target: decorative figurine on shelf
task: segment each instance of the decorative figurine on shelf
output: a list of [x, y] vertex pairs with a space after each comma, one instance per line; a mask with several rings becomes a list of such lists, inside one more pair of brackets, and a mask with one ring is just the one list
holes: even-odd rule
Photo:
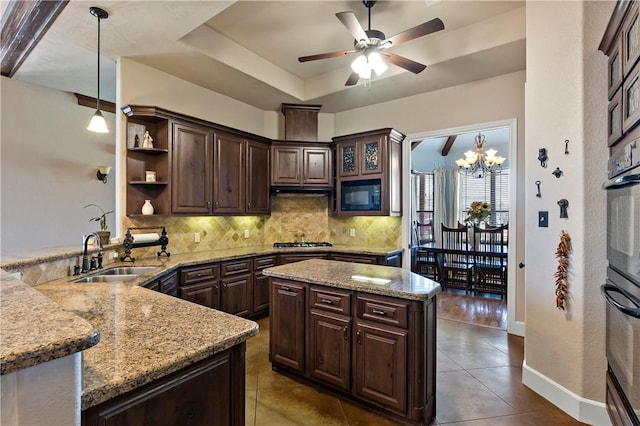
[[140, 146], [140, 141], [139, 136], [137, 133], [134, 138], [134, 148], [139, 148]]
[[153, 147], [153, 138], [150, 136], [149, 131], [145, 131], [143, 139], [143, 144], [142, 148], [148, 149], [152, 149]]

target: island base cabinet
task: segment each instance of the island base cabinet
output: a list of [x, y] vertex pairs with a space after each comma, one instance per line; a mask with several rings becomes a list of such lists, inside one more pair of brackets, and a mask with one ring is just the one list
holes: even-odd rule
[[306, 285], [278, 279], [272, 277], [270, 304], [271, 308], [270, 325], [270, 352], [269, 356], [270, 362], [279, 364], [298, 372], [305, 373], [305, 309]]
[[212, 426], [245, 425], [245, 342], [182, 370], [143, 386], [129, 393], [117, 397], [82, 412], [82, 426], [128, 426], [151, 425]]
[[386, 296], [334, 287], [306, 283], [271, 276], [270, 347], [269, 359], [274, 370], [350, 399], [366, 408], [404, 424], [426, 426], [435, 416], [435, 378], [436, 310], [435, 297], [422, 301]]
[[376, 404], [401, 412], [406, 412], [406, 402], [407, 374], [406, 370], [407, 358], [407, 331], [393, 331], [368, 325], [357, 321], [356, 326], [355, 364], [355, 393], [360, 397]]
[[309, 366], [310, 376], [327, 384], [349, 391], [351, 385], [350, 376], [351, 372], [350, 365], [351, 330], [349, 318], [314, 310], [310, 311]]

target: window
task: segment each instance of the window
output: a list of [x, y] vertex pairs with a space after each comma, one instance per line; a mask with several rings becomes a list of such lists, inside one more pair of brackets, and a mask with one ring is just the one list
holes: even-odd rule
[[414, 175], [416, 192], [415, 197], [415, 204], [416, 208], [414, 220], [415, 220], [416, 236], [418, 244], [423, 244], [434, 240], [433, 230], [434, 210], [434, 173], [418, 173]]
[[507, 224], [509, 220], [508, 216], [510, 207], [509, 190], [509, 169], [504, 169], [498, 173], [493, 173], [483, 178], [476, 178], [472, 176], [461, 173], [459, 177], [459, 184], [461, 204], [459, 208], [458, 217], [460, 222], [463, 223], [467, 213], [465, 212], [473, 201], [488, 201], [491, 205], [491, 210], [489, 218], [487, 222], [491, 225], [498, 225]]

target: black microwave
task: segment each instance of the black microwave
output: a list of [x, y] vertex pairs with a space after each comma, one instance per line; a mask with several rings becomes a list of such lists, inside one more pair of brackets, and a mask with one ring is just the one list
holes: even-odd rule
[[341, 204], [341, 211], [380, 211], [382, 206], [381, 193], [381, 179], [369, 179], [371, 180], [342, 181], [340, 197]]

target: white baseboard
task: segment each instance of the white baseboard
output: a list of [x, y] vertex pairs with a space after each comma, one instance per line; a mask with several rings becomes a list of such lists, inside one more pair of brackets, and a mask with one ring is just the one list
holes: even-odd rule
[[525, 359], [523, 363], [522, 383], [533, 390], [577, 420], [591, 425], [604, 426], [610, 426], [611, 423], [604, 403], [584, 398], [576, 394], [533, 369], [528, 366]]
[[525, 336], [525, 323], [521, 321], [513, 321], [508, 323], [507, 327], [507, 331], [510, 335], [511, 334], [523, 337]]

